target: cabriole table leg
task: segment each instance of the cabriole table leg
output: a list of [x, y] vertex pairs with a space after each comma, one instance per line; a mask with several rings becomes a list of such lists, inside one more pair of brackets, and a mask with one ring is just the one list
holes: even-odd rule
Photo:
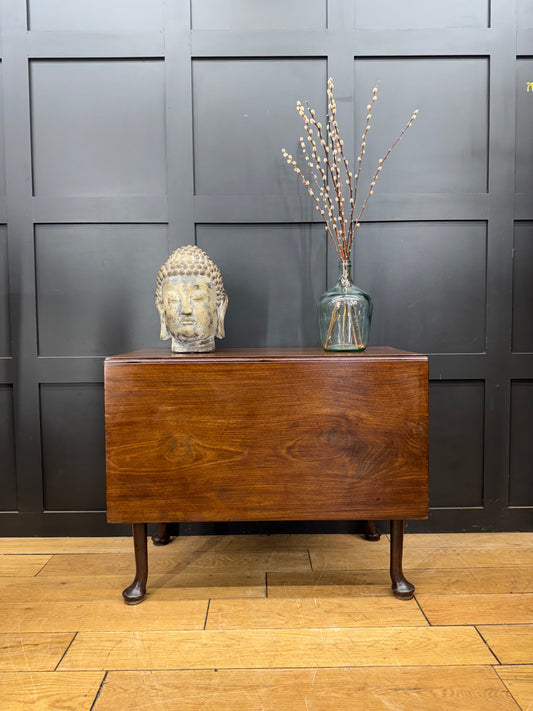
[[152, 536], [152, 540], [153, 544], [158, 546], [167, 545], [171, 540], [169, 530], [169, 523], [160, 523], [158, 526], [158, 531], [156, 535]]
[[365, 538], [370, 541], [379, 541], [381, 536], [381, 532], [376, 526], [374, 520], [366, 520], [365, 525]]
[[147, 523], [134, 523], [132, 527], [133, 529], [133, 536], [136, 568], [136, 572], [134, 580], [130, 586], [123, 591], [123, 597], [126, 604], [132, 605], [140, 603], [144, 598], [146, 593], [146, 585], [148, 573], [147, 540]]
[[410, 599], [413, 597], [415, 588], [404, 576], [402, 568], [403, 546], [404, 524], [404, 520], [391, 520], [390, 525], [391, 538], [390, 547], [390, 572], [393, 592], [396, 597], [402, 599]]

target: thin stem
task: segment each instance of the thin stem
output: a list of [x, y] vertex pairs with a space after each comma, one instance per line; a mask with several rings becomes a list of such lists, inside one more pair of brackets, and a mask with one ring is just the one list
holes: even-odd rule
[[[343, 238], [344, 220], [342, 198], [342, 187], [338, 179], [334, 168], [327, 152], [324, 151], [325, 158], [324, 159], [330, 174], [335, 192], [338, 209], [338, 221], [341, 226], [341, 232], [339, 235], [339, 228], [335, 224], [335, 230], [337, 238], [337, 243], [342, 254], [344, 254], [347, 239]], [[310, 107], [307, 101], [306, 103], [307, 107], [311, 117], [310, 121], [316, 128], [321, 145], [325, 145], [325, 140], [322, 133], [322, 126], [314, 117], [315, 112]], [[333, 161], [335, 161], [335, 153], [333, 150]], [[316, 151], [316, 143], [314, 147]], [[334, 136], [334, 130], [332, 135]]]
[[352, 310], [351, 308], [348, 312], [348, 316], [350, 331], [353, 337], [353, 341], [356, 348], [359, 349], [362, 347], [362, 341], [360, 346], [360, 343], [359, 343], [355, 332], [354, 325], [352, 318], [351, 312], [354, 307], [352, 304]]
[[371, 181], [369, 190], [364, 200], [355, 223], [349, 246], [349, 252], [351, 252], [356, 229], [359, 227], [361, 217], [368, 201], [369, 197], [373, 194], [376, 181], [377, 181], [382, 170], [383, 163], [387, 160], [393, 150], [402, 138], [405, 133], [410, 127], [418, 115], [418, 109], [413, 114], [397, 138], [390, 147], [384, 157], [379, 160], [378, 167]]
[[356, 342], [356, 344], [358, 339], [359, 343], [358, 347], [363, 347], [363, 341], [360, 330], [360, 326], [357, 312], [356, 305], [352, 303], [352, 309], [354, 317], [354, 322], [356, 327], [357, 333]]
[[[315, 207], [321, 214], [325, 223], [325, 228], [332, 240], [340, 260], [348, 260], [352, 250], [356, 232], [360, 224], [361, 217], [382, 169], [383, 164], [416, 118], [419, 110], [414, 112], [409, 121], [379, 163], [357, 217], [354, 220], [357, 198], [358, 186], [363, 158], [366, 152], [366, 138], [371, 127], [372, 111], [373, 105], [377, 99], [377, 86], [373, 89], [371, 102], [367, 107], [366, 122], [356, 167], [352, 173], [343, 149], [344, 143], [340, 137], [338, 124], [336, 118], [336, 104], [333, 93], [334, 83], [330, 77], [328, 81], [328, 110], [326, 116], [326, 133], [323, 132], [322, 124], [315, 119], [315, 111], [306, 103], [309, 118], [301, 102], [297, 101], [297, 109], [304, 123], [307, 139], [311, 144], [311, 151], [307, 151], [304, 139], [300, 139], [304, 160], [310, 172], [311, 181], [305, 177], [292, 156], [286, 150], [282, 149], [283, 156], [298, 174], [315, 203]], [[346, 215], [345, 198], [343, 192], [343, 179], [348, 188], [350, 209], [349, 220]], [[324, 157], [319, 157], [317, 144], [319, 145]], [[314, 140], [313, 126], [316, 130], [318, 141]], [[328, 177], [331, 181], [332, 191], [328, 184]]]
[[370, 128], [370, 124], [372, 116], [372, 111], [373, 105], [377, 99], [377, 89], [379, 82], [373, 89], [371, 103], [367, 105], [367, 112], [365, 128], [362, 136], [362, 140], [360, 154], [357, 159], [357, 169], [354, 177], [353, 200], [351, 203], [350, 220], [349, 247], [349, 254], [351, 251], [351, 247], [353, 243], [354, 235], [356, 227], [353, 218], [357, 199], [358, 183], [361, 172], [363, 157], [366, 152], [366, 137]]
[[[325, 216], [323, 210], [321, 209], [320, 202], [317, 196], [315, 195], [309, 182], [298, 167], [296, 162], [290, 154], [289, 155], [285, 149], [282, 149], [283, 156], [286, 158], [288, 164], [292, 166], [301, 179], [311, 197], [315, 200], [316, 205], [316, 209], [318, 209], [324, 217], [326, 225], [326, 229], [335, 243], [337, 242], [331, 230], [331, 227], [329, 222]], [[342, 258], [338, 248], [337, 253], [339, 254], [339, 258]]]
[[339, 311], [340, 307], [338, 303], [336, 303], [332, 312], [325, 342], [324, 347], [327, 348], [332, 336], [334, 326], [337, 321], [339, 317]]
[[343, 348], [345, 348], [345, 324], [347, 309], [347, 305], [345, 301], [344, 306], [343, 314], [342, 327], [342, 338]]

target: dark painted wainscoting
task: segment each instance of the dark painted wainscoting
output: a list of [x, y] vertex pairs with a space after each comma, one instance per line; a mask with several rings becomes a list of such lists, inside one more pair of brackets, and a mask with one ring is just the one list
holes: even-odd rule
[[[113, 0], [0, 0], [0, 511], [0, 535], [103, 535], [128, 530], [105, 524], [105, 491], [102, 365], [104, 356], [161, 344], [153, 294], [157, 269], [175, 247], [195, 241], [221, 268], [230, 300], [225, 346], [318, 345], [314, 302], [336, 276], [336, 257], [307, 195], [280, 155], [282, 146], [296, 154], [302, 129], [294, 104], [301, 98], [325, 113], [327, 77], [332, 75], [346, 150], [351, 156], [358, 148], [372, 86], [381, 81], [366, 159], [372, 168], [416, 107], [421, 115], [386, 165], [362, 224], [354, 255], [356, 282], [374, 297], [375, 313], [371, 342], [430, 354], [430, 520], [409, 525], [409, 531], [531, 530], [533, 523], [533, 92], [533, 2], [529, 0], [448, 0], [444, 2], [377, 0]], [[302, 530], [295, 526], [271, 524], [261, 530]], [[182, 532], [215, 530], [209, 526], [181, 526]], [[223, 530], [254, 530], [237, 524]]]

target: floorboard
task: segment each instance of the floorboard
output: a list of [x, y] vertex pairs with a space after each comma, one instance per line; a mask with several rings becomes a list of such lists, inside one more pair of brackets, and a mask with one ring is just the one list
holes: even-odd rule
[[478, 630], [486, 642], [493, 651], [501, 664], [509, 665], [518, 664], [529, 664], [533, 663], [533, 625], [480, 625]]
[[[493, 568], [498, 567], [507, 568], [527, 566], [533, 567], [533, 547], [522, 547], [502, 546], [481, 548], [471, 547], [467, 548], [457, 547], [417, 547], [409, 548], [406, 543], [403, 561], [404, 570], [431, 569]], [[319, 549], [311, 548], [310, 555], [313, 570], [323, 570], [327, 569], [344, 570], [363, 568], [367, 569], [388, 568], [388, 552], [383, 549], [373, 554], [370, 548], [363, 553], [357, 550], [342, 549], [336, 550]]]
[[513, 594], [479, 594], [475, 596], [475, 606], [472, 605], [472, 595], [417, 595], [416, 598], [428, 620], [433, 625], [488, 625], [533, 623], [533, 592], [519, 595]]
[[522, 665], [514, 666], [506, 666], [496, 667], [496, 671], [501, 680], [503, 681], [517, 702], [524, 711], [530, 711], [533, 707], [533, 665]]
[[50, 602], [34, 602], [0, 603], [0, 632], [19, 632], [23, 633], [40, 632], [114, 631], [159, 630], [201, 630], [204, 626], [208, 605], [207, 601], [195, 600], [160, 601], [153, 605], [137, 605], [130, 609], [119, 599], [111, 601], [80, 602], [76, 601]]
[[[15, 602], [22, 600], [29, 602], [43, 602], [100, 601], [109, 600], [122, 602], [121, 591], [132, 582], [132, 570], [122, 575], [80, 576], [61, 575], [55, 576], [40, 576], [31, 579], [19, 577], [0, 578], [0, 599], [5, 602]], [[175, 575], [151, 574], [149, 580], [149, 599], [154, 600], [162, 600], [231, 598], [266, 597], [266, 576], [263, 571], [251, 572], [244, 571], [234, 572], [199, 570], [194, 570]]]
[[67, 671], [84, 670], [199, 669], [230, 668], [329, 667], [364, 666], [374, 665], [377, 658], [383, 667], [412, 664], [432, 666], [441, 665], [475, 665], [496, 663], [496, 659], [473, 627], [400, 627], [366, 628], [341, 628], [209, 631], [197, 632], [173, 632], [79, 633], [59, 665], [59, 669]]
[[50, 634], [40, 633], [8, 633], [0, 635], [0, 671], [53, 671], [57, 666], [76, 635], [68, 633], [54, 633]]
[[415, 600], [405, 601], [400, 606], [396, 599], [388, 597], [366, 598], [352, 598], [324, 598], [283, 599], [278, 598], [255, 600], [215, 600], [211, 602], [206, 624], [207, 630], [248, 629], [284, 629], [368, 627], [427, 626], [428, 623]]
[[121, 593], [134, 577], [133, 545], [130, 537], [100, 538], [0, 539], [0, 709], [10, 711], [22, 709], [74, 709], [78, 711], [206, 710], [341, 711], [363, 708], [375, 711], [533, 711], [533, 533], [405, 535], [404, 571], [416, 588], [414, 600], [396, 600], [390, 589], [388, 535], [373, 543], [360, 535], [328, 534], [181, 537], [160, 548], [149, 544], [148, 598], [139, 606], [124, 606]]
[[0, 697], [3, 710], [14, 711], [40, 711], [61, 710], [90, 711], [97, 693], [105, 676], [102, 672], [79, 672], [75, 673], [55, 672], [37, 672], [0, 672]]
[[38, 574], [52, 558], [48, 555], [16, 555], [2, 554], [0, 557], [0, 578], [15, 576], [32, 577]]
[[492, 711], [518, 711], [518, 707], [507, 689], [489, 667], [411, 667], [382, 669], [384, 668], [366, 668], [287, 670], [256, 670], [156, 672], [109, 672], [93, 711], [136, 711], [155, 708], [153, 701], [157, 699], [157, 711], [173, 711], [178, 708], [182, 711], [219, 711], [224, 708], [233, 711], [249, 711], [257, 709], [264, 711], [353, 711], [357, 709], [368, 709], [372, 711]]
[[[174, 575], [186, 572], [202, 570], [226, 572], [279, 571], [307, 571], [311, 569], [307, 550], [271, 551], [239, 551], [235, 552], [215, 551], [187, 551], [183, 552], [171, 547], [154, 547], [149, 550], [150, 573]], [[131, 552], [120, 554], [56, 554], [42, 569], [40, 575], [44, 577], [68, 575], [92, 576], [123, 575], [133, 577], [133, 556]]]

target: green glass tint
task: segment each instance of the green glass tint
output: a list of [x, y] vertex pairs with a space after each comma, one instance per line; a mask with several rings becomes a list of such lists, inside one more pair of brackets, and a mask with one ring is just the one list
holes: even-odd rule
[[373, 305], [370, 296], [352, 283], [351, 261], [340, 261], [339, 266], [339, 277], [336, 285], [322, 295], [317, 306], [321, 341], [325, 350], [340, 351], [361, 351], [366, 348], [369, 337]]

